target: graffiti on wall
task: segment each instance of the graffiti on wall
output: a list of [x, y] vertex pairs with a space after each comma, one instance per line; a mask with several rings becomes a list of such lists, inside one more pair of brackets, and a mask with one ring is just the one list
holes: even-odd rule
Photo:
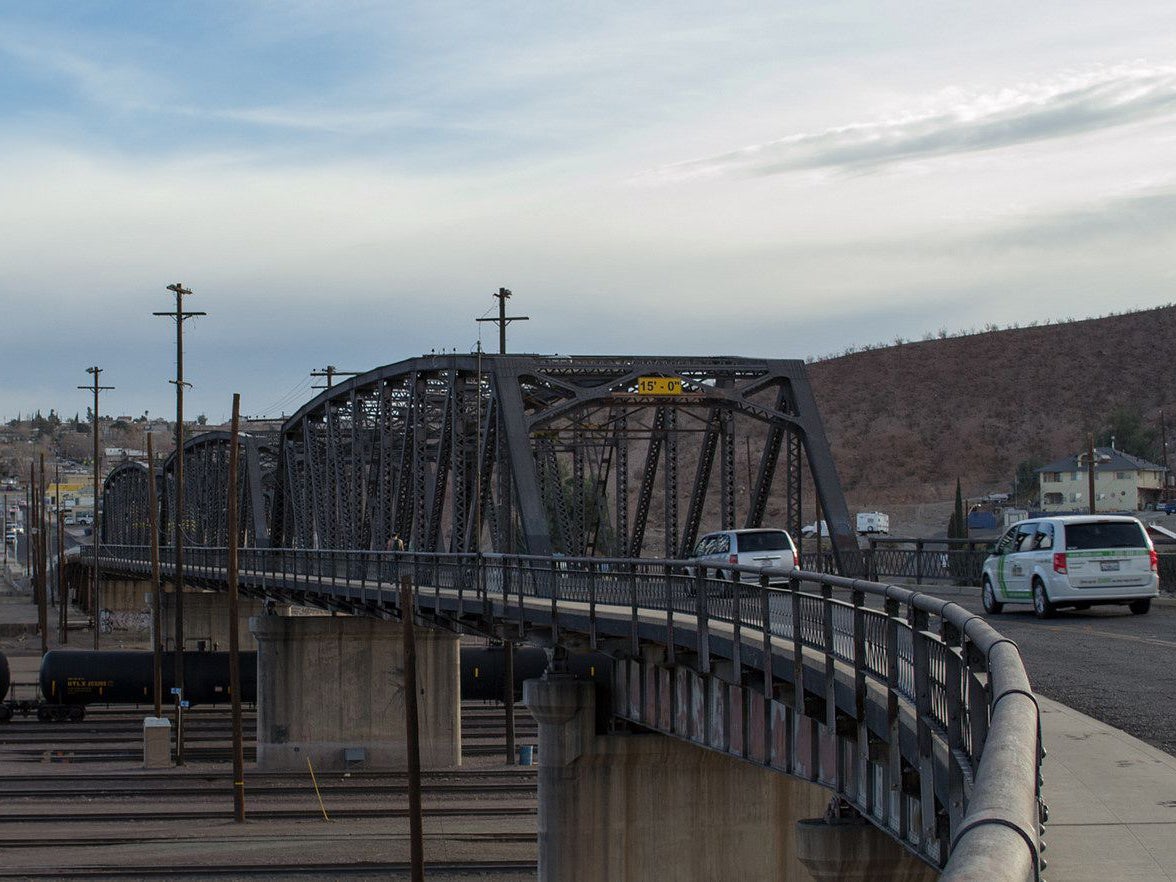
[[100, 615], [100, 626], [102, 634], [110, 634], [116, 631], [125, 632], [131, 631], [149, 633], [152, 625], [152, 614], [150, 609], [135, 611], [122, 610], [114, 611], [103, 608]]

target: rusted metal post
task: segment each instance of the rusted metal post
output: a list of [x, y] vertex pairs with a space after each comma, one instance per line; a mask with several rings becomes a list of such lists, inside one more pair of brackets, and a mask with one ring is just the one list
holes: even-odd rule
[[413, 590], [411, 576], [405, 571], [401, 576], [400, 593], [400, 604], [403, 632], [403, 666], [407, 752], [410, 829], [410, 844], [411, 878], [414, 882], [424, 882], [423, 840], [421, 798], [421, 783], [415, 636]]
[[233, 764], [234, 816], [237, 823], [245, 822], [243, 744], [240, 687], [238, 571], [238, 504], [239, 418], [240, 394], [234, 393], [233, 397], [230, 436], [227, 512], [228, 553], [227, 572], [229, 603], [229, 669], [233, 735]]
[[161, 585], [157, 488], [156, 483], [156, 464], [153, 445], [153, 433], [147, 433], [148, 471], [148, 498], [151, 564], [151, 580], [153, 604], [153, 693], [156, 719], [162, 717], [162, 681], [163, 639], [162, 594]]

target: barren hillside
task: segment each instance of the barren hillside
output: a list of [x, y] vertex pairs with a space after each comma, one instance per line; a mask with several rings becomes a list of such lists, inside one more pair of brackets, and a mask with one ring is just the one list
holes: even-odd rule
[[[850, 505], [880, 505], [889, 502], [929, 502], [952, 495], [957, 475], [969, 494], [1008, 490], [1017, 464], [1032, 457], [1047, 462], [1084, 446], [1087, 433], [1103, 430], [1116, 406], [1137, 407], [1146, 422], [1155, 423], [1162, 408], [1168, 412], [1171, 450], [1176, 401], [1176, 306], [1111, 317], [1006, 330], [885, 347], [809, 364], [809, 372]], [[1147, 456], [1150, 451], [1127, 451]]]

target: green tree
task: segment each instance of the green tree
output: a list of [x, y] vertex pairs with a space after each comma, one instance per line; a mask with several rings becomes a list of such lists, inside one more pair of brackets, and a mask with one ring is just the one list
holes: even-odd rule
[[954, 510], [949, 519], [947, 530], [948, 539], [964, 539], [968, 538], [967, 516], [962, 495], [961, 480], [957, 478]]
[[[960, 479], [957, 480], [954, 509], [949, 519], [947, 534], [949, 539], [968, 539], [967, 513], [964, 504]], [[967, 584], [967, 557], [963, 543], [950, 543], [948, 555], [948, 570], [954, 581], [958, 584]]]
[[1014, 493], [1012, 502], [1016, 505], [1033, 504], [1037, 498], [1038, 482], [1036, 470], [1045, 464], [1039, 457], [1031, 457], [1017, 464], [1014, 476]]
[[1155, 462], [1160, 454], [1159, 447], [1159, 432], [1157, 427], [1147, 424], [1140, 409], [1134, 405], [1120, 404], [1112, 410], [1102, 431], [1096, 435], [1096, 445], [1101, 446], [1109, 446], [1113, 443], [1117, 449]]

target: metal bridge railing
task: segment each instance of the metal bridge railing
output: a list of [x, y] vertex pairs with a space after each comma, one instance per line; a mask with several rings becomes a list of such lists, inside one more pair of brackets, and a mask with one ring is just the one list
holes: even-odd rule
[[[606, 623], [615, 638], [619, 620], [635, 657], [655, 621], [670, 664], [683, 648], [697, 655], [697, 668], [707, 672], [716, 646], [728, 647], [736, 671], [759, 661], [770, 684], [777, 660], [790, 665], [801, 713], [806, 693], [833, 698], [838, 664], [853, 685], [859, 725], [867, 703], [884, 706], [887, 731], [873, 733], [889, 750], [872, 784], [835, 781], [834, 787], [866, 816], [942, 870], [942, 881], [984, 878], [990, 882], [1020, 882], [1041, 877], [1041, 750], [1038, 710], [1016, 645], [962, 606], [931, 595], [881, 583], [807, 571], [762, 570], [732, 566], [710, 569], [689, 561], [292, 549], [245, 549], [240, 552], [241, 583], [279, 596], [293, 584], [307, 602], [395, 607], [399, 578], [411, 575], [418, 607], [468, 615], [485, 614], [526, 626], [541, 609], [557, 643], [570, 615], [585, 621], [592, 646]], [[187, 548], [186, 578], [224, 584], [226, 551], [217, 548]], [[145, 547], [104, 545], [103, 565], [144, 571], [149, 563]], [[916, 754], [900, 754], [901, 726], [914, 726]], [[172, 563], [171, 549], [161, 553], [165, 573]], [[813, 683], [813, 665], [825, 671], [823, 682]]]
[[[984, 561], [991, 552], [991, 540], [870, 537], [867, 549], [841, 551], [842, 571], [864, 573], [869, 580], [896, 579], [917, 584], [928, 582], [947, 581], [957, 584], [980, 585]], [[801, 568], [807, 571], [833, 572], [837, 570], [832, 550], [826, 548], [820, 553], [811, 551], [801, 553]]]

